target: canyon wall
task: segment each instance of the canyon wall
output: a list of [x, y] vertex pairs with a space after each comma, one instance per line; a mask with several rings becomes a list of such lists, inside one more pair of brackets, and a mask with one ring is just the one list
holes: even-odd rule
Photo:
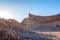
[[28, 30], [32, 31], [30, 30], [34, 31], [32, 30], [36, 31], [34, 30], [39, 31], [55, 31], [60, 30], [60, 28], [57, 28], [56, 25], [59, 24], [60, 24], [60, 14], [51, 16], [38, 16], [31, 14], [29, 14], [29, 18], [24, 19], [22, 23], [23, 26], [22, 27], [27, 30]]
[[41, 23], [46, 23], [50, 22], [59, 21], [60, 19], [60, 14], [51, 16], [38, 16], [30, 14], [29, 15], [29, 20], [30, 20]]

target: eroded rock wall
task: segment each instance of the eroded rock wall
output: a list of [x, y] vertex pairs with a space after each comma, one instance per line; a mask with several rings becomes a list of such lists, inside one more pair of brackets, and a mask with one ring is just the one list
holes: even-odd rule
[[[22, 28], [30, 30], [43, 31], [52, 31], [58, 29], [57, 27], [56, 29], [56, 25], [59, 24], [60, 24], [60, 14], [52, 16], [38, 16], [30, 14], [29, 13], [29, 18], [28, 18], [24, 20], [23, 21], [22, 23], [26, 25]], [[60, 29], [59, 29], [59, 30], [60, 30]]]
[[51, 16], [38, 16], [30, 14], [29, 15], [29, 20], [35, 21], [41, 23], [47, 23], [51, 22], [58, 21], [60, 20], [60, 14]]

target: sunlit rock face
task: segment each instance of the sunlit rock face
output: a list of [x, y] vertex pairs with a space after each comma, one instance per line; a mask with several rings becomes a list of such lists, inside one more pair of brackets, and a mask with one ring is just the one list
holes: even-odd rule
[[38, 16], [30, 14], [29, 15], [29, 20], [30, 20], [41, 23], [47, 23], [51, 22], [58, 21], [60, 20], [60, 14], [51, 16]]
[[[36, 31], [34, 30], [39, 31], [55, 31], [60, 30], [60, 28], [59, 28], [55, 25], [60, 24], [60, 14], [51, 16], [38, 16], [30, 14], [29, 13], [29, 18], [28, 18], [22, 21], [24, 22], [21, 23], [25, 24], [25, 28], [24, 26], [25, 29]], [[27, 20], [27, 21], [26, 22], [26, 20]]]
[[[20, 24], [22, 29], [25, 30], [27, 27], [29, 20], [28, 18], [24, 18], [24, 20], [20, 23], [22, 24]], [[26, 28], [25, 29], [25, 27], [26, 27]]]

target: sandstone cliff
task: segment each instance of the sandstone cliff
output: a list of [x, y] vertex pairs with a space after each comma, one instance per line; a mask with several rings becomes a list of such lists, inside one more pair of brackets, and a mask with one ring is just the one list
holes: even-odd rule
[[29, 20], [35, 21], [41, 23], [46, 23], [50, 22], [59, 21], [60, 19], [60, 14], [56, 15], [48, 16], [38, 16], [30, 14], [29, 15]]
[[[60, 24], [60, 14], [54, 15], [53, 16], [36, 16], [37, 15], [29, 14], [29, 17], [26, 19], [23, 20], [22, 25], [24, 25], [22, 26], [24, 29], [26, 29], [26, 30], [33, 30], [34, 31], [36, 30], [36, 31], [57, 31], [57, 30], [60, 30], [60, 28], [56, 28], [56, 26], [57, 24]], [[23, 27], [24, 26], [24, 27]]]

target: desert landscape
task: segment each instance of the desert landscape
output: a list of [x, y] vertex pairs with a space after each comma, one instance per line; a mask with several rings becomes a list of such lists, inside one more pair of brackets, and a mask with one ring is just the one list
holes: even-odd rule
[[[24, 19], [21, 23], [17, 21], [14, 19], [8, 19], [0, 18], [0, 36], [1, 34], [0, 39], [1, 40], [60, 40], [60, 24], [59, 26], [60, 22], [60, 14], [55, 15], [51, 16], [38, 16], [31, 14], [29, 14], [29, 17]], [[9, 37], [9, 35], [10, 35], [10, 36]], [[13, 38], [12, 39], [12, 37], [13, 37]]]
[[0, 40], [60, 40], [60, 0], [0, 0]]

